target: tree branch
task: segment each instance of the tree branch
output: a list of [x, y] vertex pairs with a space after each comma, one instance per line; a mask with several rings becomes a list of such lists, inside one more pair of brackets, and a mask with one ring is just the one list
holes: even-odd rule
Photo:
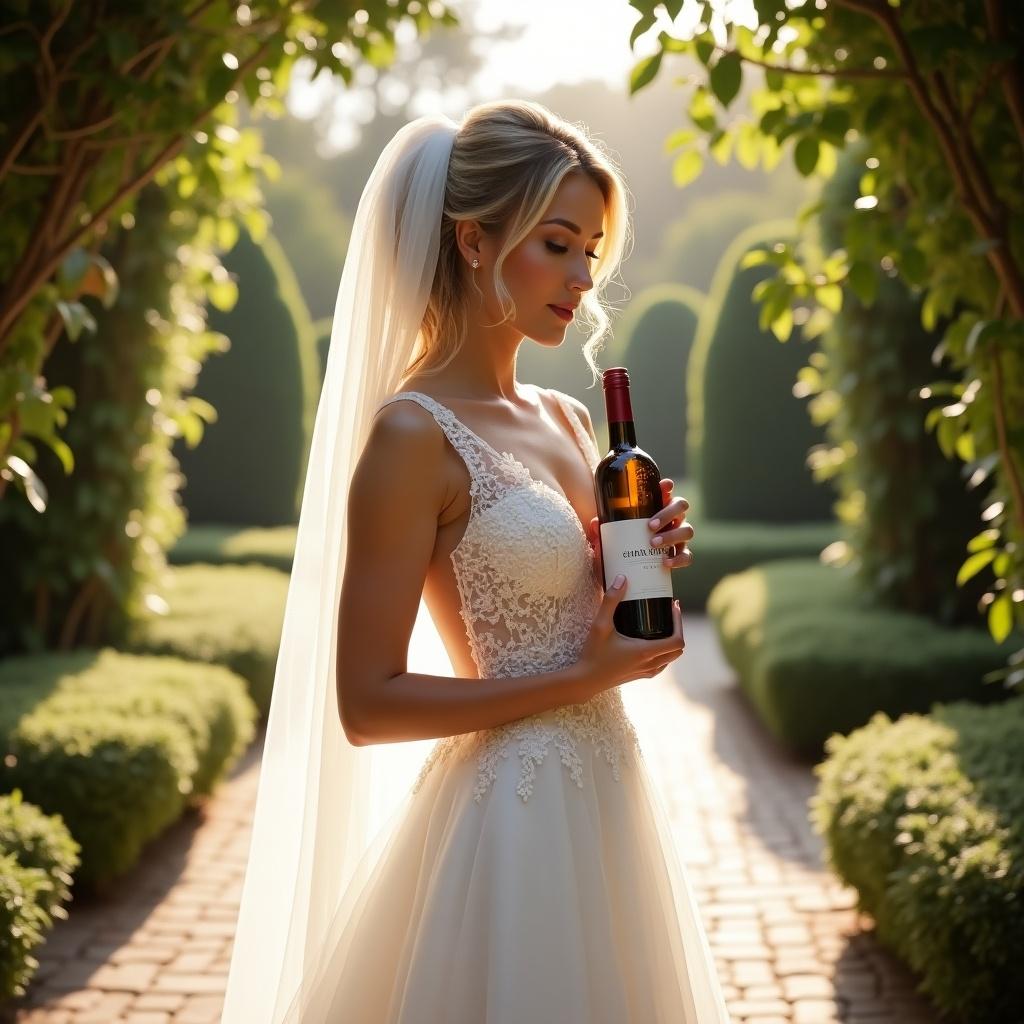
[[[1019, 62], [1020, 54], [1004, 62], [1000, 74], [1000, 82], [1013, 123], [1015, 127], [1020, 145], [1024, 148], [1024, 82], [1021, 75]], [[992, 42], [1004, 40], [1008, 37], [1005, 14], [1000, 0], [985, 0], [986, 15]]]
[[1000, 223], [1005, 215], [1005, 207], [997, 195], [986, 170], [979, 156], [965, 118], [942, 72], [937, 71], [932, 73], [938, 95], [948, 115], [951, 126], [959, 132], [963, 156], [969, 172], [973, 179], [976, 193], [980, 202], [984, 204], [986, 216], [992, 225]]
[[767, 69], [793, 75], [824, 76], [836, 78], [862, 79], [866, 78], [901, 79], [906, 76], [901, 72], [887, 69], [863, 68], [801, 68], [769, 62], [744, 54], [737, 50], [714, 47], [724, 55], [735, 55], [745, 62]]
[[[993, 403], [999, 450], [1004, 469], [1014, 497], [1013, 512], [1019, 530], [1024, 531], [1024, 487], [1014, 457], [1014, 450], [1009, 441], [1006, 418], [1001, 354], [997, 346], [991, 346]], [[1000, 288], [996, 306], [996, 318], [1001, 317], [1006, 292]]]
[[[0, 349], [6, 346], [15, 324], [42, 284], [54, 274], [67, 254], [87, 235], [105, 223], [112, 210], [125, 200], [133, 196], [156, 175], [160, 168], [179, 153], [194, 130], [206, 120], [223, 100], [221, 96], [195, 116], [190, 130], [176, 136], [131, 180], [122, 184], [92, 215], [86, 223], [78, 224], [42, 258], [33, 260], [35, 265], [17, 275], [20, 280], [10, 282], [0, 305]], [[263, 58], [274, 40], [270, 34], [239, 67], [231, 82], [230, 88], [234, 88]]]
[[29, 165], [13, 163], [10, 168], [11, 172], [24, 175], [33, 175], [44, 176], [59, 173], [62, 169], [61, 165], [56, 164], [42, 165]]
[[1005, 289], [1014, 316], [1024, 318], [1024, 277], [1008, 244], [1006, 224], [991, 220], [984, 201], [977, 193], [951, 128], [937, 107], [917, 65], [916, 60], [894, 10], [890, 8], [880, 9], [865, 0], [833, 0], [839, 5], [870, 14], [884, 26], [903, 64], [909, 88], [926, 120], [932, 128], [953, 178], [958, 196], [979, 237], [983, 239], [994, 239], [998, 243], [988, 251], [987, 257]]
[[72, 129], [51, 131], [46, 129], [47, 136], [52, 139], [59, 140], [73, 140], [94, 134], [115, 123], [118, 117], [118, 113], [112, 113], [95, 122]]

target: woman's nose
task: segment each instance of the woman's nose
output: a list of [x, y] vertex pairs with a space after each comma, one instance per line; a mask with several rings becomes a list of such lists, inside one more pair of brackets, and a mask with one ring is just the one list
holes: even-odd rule
[[594, 284], [593, 279], [588, 267], [583, 266], [580, 270], [574, 277], [570, 286], [585, 291], [592, 289]]

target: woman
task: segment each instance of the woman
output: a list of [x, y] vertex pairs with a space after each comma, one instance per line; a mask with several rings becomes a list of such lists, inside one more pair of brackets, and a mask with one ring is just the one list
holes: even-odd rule
[[[602, 592], [592, 473], [599, 456], [586, 408], [571, 397], [515, 381], [516, 352], [525, 337], [549, 347], [562, 343], [566, 320], [549, 307], [582, 308], [608, 326], [598, 295], [621, 259], [628, 228], [625, 185], [609, 157], [585, 134], [536, 103], [509, 101], [475, 106], [458, 126], [445, 118], [421, 118], [402, 129], [382, 154], [360, 201], [343, 275], [307, 477], [223, 1022], [395, 1024], [722, 1024], [728, 1020], [707, 940], [617, 687], [656, 674], [683, 651], [680, 610], [670, 639], [644, 642], [617, 634], [611, 616], [629, 584]], [[671, 565], [689, 564], [687, 506], [666, 481], [659, 529]], [[430, 755], [395, 775], [401, 758], [431, 739]], [[591, 367], [600, 329], [584, 348]], [[430, 645], [439, 633], [448, 659]]]

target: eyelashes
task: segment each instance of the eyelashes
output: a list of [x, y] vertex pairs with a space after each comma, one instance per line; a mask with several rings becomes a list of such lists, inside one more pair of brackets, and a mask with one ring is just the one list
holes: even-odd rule
[[[560, 246], [553, 242], [547, 241], [546, 244], [551, 251], [561, 254], [568, 252], [568, 247]], [[587, 256], [593, 259], [599, 259], [599, 253], [592, 253], [588, 252]]]

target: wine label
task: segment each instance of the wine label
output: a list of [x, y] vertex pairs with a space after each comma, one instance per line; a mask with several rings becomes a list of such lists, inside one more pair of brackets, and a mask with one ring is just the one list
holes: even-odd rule
[[600, 527], [605, 589], [609, 588], [616, 575], [620, 572], [626, 576], [628, 584], [624, 600], [669, 597], [673, 596], [671, 569], [662, 562], [665, 548], [659, 549], [650, 546], [650, 540], [653, 535], [645, 518], [614, 521], [602, 523]]

